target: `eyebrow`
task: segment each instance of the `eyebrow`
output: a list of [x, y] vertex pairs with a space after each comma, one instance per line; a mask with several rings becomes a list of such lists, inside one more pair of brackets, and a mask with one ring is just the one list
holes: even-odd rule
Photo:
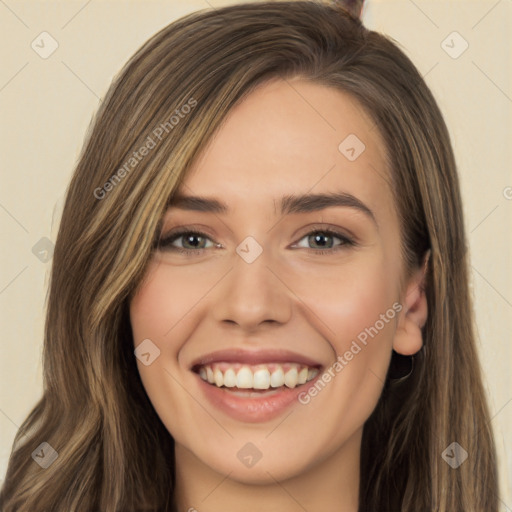
[[[284, 195], [280, 200], [280, 215], [315, 212], [331, 207], [347, 207], [355, 209], [363, 213], [367, 216], [377, 225], [375, 216], [371, 209], [360, 200], [351, 194], [344, 192], [334, 192], [332, 193], [292, 195]], [[229, 207], [224, 203], [215, 198], [177, 194], [168, 202], [168, 208], [177, 208], [185, 210], [223, 214], [229, 212]], [[274, 200], [274, 206], [276, 206], [276, 200]]]

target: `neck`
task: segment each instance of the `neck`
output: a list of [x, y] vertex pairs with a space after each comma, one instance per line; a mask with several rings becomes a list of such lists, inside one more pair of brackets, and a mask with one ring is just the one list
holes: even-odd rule
[[235, 480], [233, 472], [222, 474], [208, 466], [182, 445], [176, 443], [175, 448], [176, 479], [175, 500], [177, 512], [238, 512], [243, 508], [243, 512], [254, 512], [264, 510], [268, 512], [298, 512], [322, 510], [326, 512], [358, 512], [360, 454], [362, 429], [357, 432], [336, 451], [320, 461], [314, 462], [303, 472], [281, 480], [272, 477], [272, 468], [265, 468], [269, 477], [266, 483], [256, 482], [252, 484]]

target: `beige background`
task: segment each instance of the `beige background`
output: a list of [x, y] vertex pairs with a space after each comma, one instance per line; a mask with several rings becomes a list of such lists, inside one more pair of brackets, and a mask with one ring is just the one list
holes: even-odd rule
[[[88, 125], [114, 74], [143, 42], [166, 24], [188, 12], [234, 3], [219, 0], [145, 1], [17, 2], [13, 0], [0, 0], [1, 66], [0, 72], [1, 150], [2, 187], [0, 194], [0, 225], [3, 249], [0, 264], [0, 307], [2, 322], [0, 369], [0, 486], [15, 432], [42, 393], [41, 356], [45, 296], [50, 261], [44, 263], [33, 254], [32, 247], [44, 236], [54, 242], [64, 195]], [[390, 35], [412, 59], [432, 89], [447, 120], [459, 166], [473, 270], [472, 283], [482, 359], [500, 462], [502, 511], [512, 511], [512, 345], [511, 334], [512, 322], [512, 201], [511, 146], [512, 122], [511, 53], [512, 1], [369, 0], [362, 16], [367, 26]], [[30, 46], [44, 30], [60, 45], [53, 54], [44, 60]], [[462, 50], [467, 41], [468, 49], [456, 58], [451, 58]]]

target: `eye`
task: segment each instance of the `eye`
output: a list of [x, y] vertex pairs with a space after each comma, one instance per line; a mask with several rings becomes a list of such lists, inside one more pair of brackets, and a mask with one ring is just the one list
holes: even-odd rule
[[[311, 250], [316, 253], [323, 254], [332, 253], [343, 248], [345, 246], [351, 246], [355, 245], [355, 242], [342, 233], [329, 229], [317, 229], [306, 234], [294, 247], [303, 247]], [[306, 244], [312, 244], [314, 247], [305, 246], [300, 243], [302, 240], [306, 240]], [[335, 245], [334, 242], [335, 239], [340, 240], [339, 244]]]
[[[205, 249], [213, 247], [219, 247], [220, 245], [213, 242], [208, 235], [200, 231], [183, 230], [181, 231], [173, 232], [158, 241], [158, 247], [159, 249], [167, 251], [174, 251], [182, 253], [192, 253], [190, 252], [200, 253]], [[180, 243], [180, 239], [182, 244], [181, 246], [176, 246], [176, 242]], [[208, 241], [210, 241], [211, 245], [206, 245]]]

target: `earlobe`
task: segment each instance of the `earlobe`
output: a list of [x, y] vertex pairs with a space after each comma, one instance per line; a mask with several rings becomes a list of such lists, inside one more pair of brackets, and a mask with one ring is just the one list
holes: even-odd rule
[[398, 353], [404, 355], [412, 355], [416, 353], [421, 349], [423, 344], [422, 329], [427, 320], [428, 312], [428, 307], [425, 289], [426, 289], [426, 277], [430, 253], [430, 249], [426, 254], [424, 259], [424, 263], [410, 279], [405, 295], [402, 314], [399, 319], [398, 324], [393, 343], [393, 349]]

